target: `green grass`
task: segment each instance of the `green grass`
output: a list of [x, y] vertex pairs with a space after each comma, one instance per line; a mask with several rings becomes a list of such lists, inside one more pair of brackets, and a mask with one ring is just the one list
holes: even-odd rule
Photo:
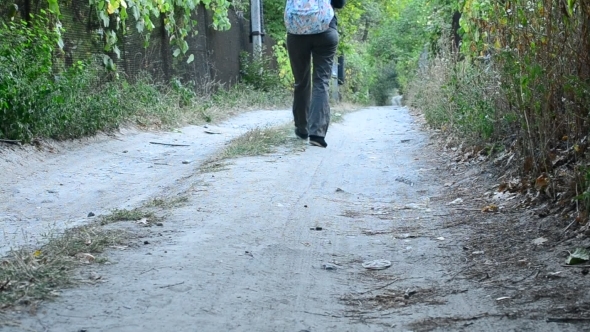
[[140, 220], [144, 218], [151, 222], [155, 221], [159, 219], [154, 213], [150, 211], [146, 211], [140, 208], [136, 208], [131, 210], [123, 209], [118, 209], [112, 210], [110, 214], [102, 216], [101, 215], [100, 222], [101, 225], [105, 225], [116, 222], [121, 221], [136, 221]]
[[228, 160], [246, 156], [258, 156], [268, 154], [276, 151], [279, 146], [284, 146], [292, 149], [303, 142], [294, 137], [291, 125], [286, 126], [267, 128], [255, 128], [232, 140], [221, 152], [205, 161], [200, 168], [201, 172], [212, 172], [226, 169], [228, 165]]
[[165, 209], [169, 209], [175, 207], [180, 206], [185, 203], [190, 199], [186, 196], [177, 196], [179, 197], [165, 198], [155, 198], [147, 204], [146, 203], [146, 207], [153, 207]]

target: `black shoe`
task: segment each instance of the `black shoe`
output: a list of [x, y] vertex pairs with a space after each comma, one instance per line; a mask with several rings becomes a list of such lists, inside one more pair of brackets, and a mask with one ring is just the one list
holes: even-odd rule
[[325, 142], [324, 137], [317, 136], [313, 135], [310, 135], [309, 138], [309, 143], [312, 145], [325, 148], [327, 147], [327, 143]]
[[301, 139], [305, 139], [304, 140], [308, 139], [308, 134], [304, 134], [300, 133], [298, 129], [296, 127], [295, 131], [295, 135]]

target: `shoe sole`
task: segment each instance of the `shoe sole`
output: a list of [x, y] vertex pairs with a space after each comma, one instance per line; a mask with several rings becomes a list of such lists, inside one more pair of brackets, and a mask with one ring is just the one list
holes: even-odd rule
[[326, 146], [323, 146], [321, 143], [311, 140], [309, 141], [310, 145], [316, 146], [324, 148], [326, 148]]

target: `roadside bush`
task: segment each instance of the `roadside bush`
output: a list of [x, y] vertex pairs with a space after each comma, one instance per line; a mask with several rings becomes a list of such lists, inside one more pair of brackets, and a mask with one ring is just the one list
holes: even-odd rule
[[506, 133], [514, 117], [498, 111], [497, 105], [501, 102], [500, 88], [495, 78], [497, 74], [488, 58], [474, 61], [458, 61], [457, 56], [451, 52], [448, 44], [441, 43], [439, 54], [429, 61], [427, 66], [418, 72], [407, 88], [406, 99], [409, 105], [423, 111], [426, 119], [432, 127], [454, 131], [458, 136], [475, 141], [483, 141], [498, 138]]
[[283, 86], [278, 71], [274, 69], [272, 69], [271, 64], [272, 59], [267, 56], [263, 55], [258, 58], [252, 56], [247, 52], [240, 52], [240, 64], [241, 82], [259, 90], [266, 91], [274, 90]]
[[58, 37], [56, 33], [47, 29], [48, 19], [44, 16], [33, 16], [29, 25], [24, 21], [11, 21], [0, 24], [0, 76], [0, 138], [7, 138], [19, 140], [27, 140], [31, 138], [32, 134], [40, 129], [46, 119], [46, 112], [43, 101], [51, 97], [54, 87], [52, 76], [52, 58], [53, 48], [57, 45]]
[[342, 92], [341, 94], [345, 100], [355, 103], [366, 104], [372, 103], [372, 98], [370, 92], [371, 83], [376, 75], [376, 68], [370, 63], [373, 61], [368, 53], [364, 44], [358, 43], [354, 46], [355, 52], [350, 52], [350, 54], [346, 54], [345, 61], [345, 83], [342, 87]]

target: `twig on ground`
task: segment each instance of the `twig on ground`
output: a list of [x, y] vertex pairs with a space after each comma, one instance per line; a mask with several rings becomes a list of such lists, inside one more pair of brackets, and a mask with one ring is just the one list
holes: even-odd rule
[[22, 144], [21, 143], [21, 141], [19, 140], [0, 139], [0, 142], [11, 144], [18, 145]]
[[585, 323], [590, 322], [590, 318], [584, 318], [578, 317], [578, 318], [558, 317], [550, 317], [546, 319], [546, 322], [565, 323]]
[[151, 144], [163, 145], [167, 146], [182, 147], [190, 146], [191, 145], [183, 144], [177, 144], [169, 143], [153, 142], [148, 142]]
[[567, 238], [563, 239], [556, 243], [552, 245], [552, 247], [556, 247], [558, 245], [562, 244], [562, 243], [575, 238], [578, 235], [574, 235], [572, 236], [571, 236]]
[[330, 314], [318, 313], [307, 311], [302, 311], [305, 313], [315, 315], [328, 317], [339, 318], [341, 318], [345, 316], [334, 315]]
[[590, 268], [590, 265], [568, 265], [564, 264], [560, 266], [565, 267], [569, 267], [584, 268]]
[[576, 224], [576, 220], [572, 221], [563, 231], [565, 233], [575, 222]]
[[398, 279], [396, 279], [386, 284], [373, 289], [368, 290], [361, 292], [357, 293], [360, 294], [364, 294], [378, 290], [385, 288], [393, 284], [398, 281], [400, 280]]
[[446, 282], [450, 282], [451, 281], [460, 274], [464, 272], [464, 271], [469, 269], [478, 264], [476, 263], [475, 263], [462, 269], [449, 278]]
[[521, 279], [512, 281], [512, 283], [518, 283], [523, 281], [529, 278], [534, 275], [535, 275], [535, 277], [541, 272], [538, 270], [536, 271], [535, 271], [529, 275], [524, 277]]
[[146, 270], [139, 273], [141, 275], [151, 271], [156, 270], [156, 268], [152, 268], [147, 270]]
[[180, 285], [186, 283], [184, 282], [185, 281], [173, 284], [161, 286], [157, 287], [159, 288], [166, 288], [175, 286]]

